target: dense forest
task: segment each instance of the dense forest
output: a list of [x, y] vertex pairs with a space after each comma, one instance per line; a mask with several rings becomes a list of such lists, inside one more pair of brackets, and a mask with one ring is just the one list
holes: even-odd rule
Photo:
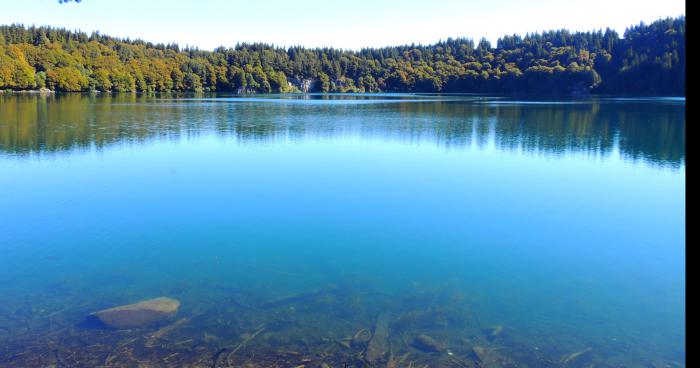
[[355, 51], [330, 48], [278, 47], [262, 43], [239, 44], [232, 48], [220, 47], [212, 51], [180, 47], [176, 44], [162, 44], [54, 28], [17, 25], [0, 26], [0, 90], [30, 90], [44, 88], [56, 91], [72, 91], [163, 92], [168, 91], [229, 91], [239, 93], [298, 92], [455, 92], [580, 94], [592, 93], [668, 95], [685, 95], [685, 15], [629, 27], [621, 38], [616, 31], [573, 32], [560, 30], [532, 34], [503, 36], [494, 48], [485, 38], [476, 43], [468, 38], [449, 39], [430, 45], [411, 45], [364, 49]]

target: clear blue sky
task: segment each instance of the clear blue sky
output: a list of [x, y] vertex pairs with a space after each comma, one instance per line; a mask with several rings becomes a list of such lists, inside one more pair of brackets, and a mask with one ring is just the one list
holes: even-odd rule
[[58, 0], [1, 0], [0, 24], [16, 23], [57, 26], [89, 32], [97, 30], [104, 34], [115, 36], [137, 38], [155, 42], [176, 42], [183, 46], [187, 44], [205, 49], [212, 49], [220, 45], [232, 46], [239, 42], [266, 42], [278, 45], [330, 46], [349, 49], [416, 43], [429, 44], [448, 37], [469, 37], [477, 40], [484, 36], [495, 44], [498, 37], [506, 34], [534, 32], [553, 29], [592, 30], [610, 27], [622, 33], [627, 26], [643, 21], [649, 23], [661, 17], [685, 15], [685, 2], [681, 0], [558, 0], [497, 1], [445, 0], [356, 0], [343, 2], [331, 0], [272, 0], [268, 1], [206, 0], [84, 0], [80, 3], [58, 4]]

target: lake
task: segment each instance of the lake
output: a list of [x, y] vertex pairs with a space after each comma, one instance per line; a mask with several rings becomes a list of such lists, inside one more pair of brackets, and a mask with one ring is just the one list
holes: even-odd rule
[[[156, 366], [463, 367], [685, 367], [685, 98], [594, 98], [568, 100], [541, 100], [494, 96], [385, 94], [228, 96], [222, 95], [66, 95], [0, 95], [0, 366]], [[181, 301], [175, 321], [131, 329], [98, 328], [84, 323], [90, 312], [163, 296]]]

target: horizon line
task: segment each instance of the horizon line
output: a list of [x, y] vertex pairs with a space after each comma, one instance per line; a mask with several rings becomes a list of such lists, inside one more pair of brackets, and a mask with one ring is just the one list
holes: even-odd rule
[[[232, 49], [240, 45], [254, 45], [259, 44], [269, 46], [278, 49], [302, 48], [309, 49], [330, 49], [342, 51], [360, 52], [364, 50], [377, 50], [396, 47], [407, 47], [414, 46], [423, 47], [436, 45], [451, 40], [468, 40], [474, 42], [476, 46], [483, 40], [488, 41], [494, 48], [494, 42], [483, 36], [479, 38], [464, 36], [459, 36], [455, 37], [451, 36], [428, 43], [409, 43], [379, 46], [380, 47], [364, 46], [358, 49], [329, 46], [305, 46], [300, 44], [294, 45], [282, 45], [260, 41], [237, 41], [235, 45], [231, 46], [220, 45], [210, 49], [188, 44], [186, 43], [184, 47], [177, 42], [155, 42], [146, 40], [140, 37], [133, 38], [129, 36], [124, 37], [104, 34], [98, 30], [86, 31], [79, 28], [71, 28], [59, 26], [54, 26], [46, 24], [37, 26], [34, 22], [30, 27], [20, 22], [8, 24], [0, 24], [0, 26], [20, 26], [26, 28], [46, 28], [69, 31], [75, 33], [83, 33], [89, 36], [95, 33], [101, 36], [109, 37], [117, 40], [123, 42], [131, 43], [139, 41], [145, 43], [150, 43], [156, 45], [175, 45], [183, 50], [204, 51], [214, 52], [219, 48]], [[539, 35], [550, 32], [567, 31], [572, 34], [604, 32], [603, 28], [584, 30], [572, 30], [565, 28], [559, 28], [555, 29], [541, 30], [532, 32], [505, 34], [498, 37], [495, 41], [496, 44], [505, 37], [516, 36], [523, 38], [535, 35]], [[685, 18], [686, 14], [681, 14], [676, 16], [661, 16], [653, 21], [647, 23], [642, 20], [639, 22], [625, 27], [625, 31], [621, 33], [610, 27], [606, 27], [605, 31], [610, 30], [618, 34], [619, 39], [623, 39], [626, 32], [632, 27], [643, 25], [647, 25], [664, 20]]]

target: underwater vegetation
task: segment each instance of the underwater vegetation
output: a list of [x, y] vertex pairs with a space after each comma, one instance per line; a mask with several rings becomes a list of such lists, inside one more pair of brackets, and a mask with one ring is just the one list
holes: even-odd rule
[[[87, 314], [87, 319], [96, 317], [113, 323], [97, 326], [80, 323], [83, 307], [51, 311], [49, 306], [5, 306], [0, 316], [0, 367], [133, 367], [137, 366], [222, 368], [227, 367], [390, 367], [599, 367], [641, 366], [639, 361], [625, 361], [626, 352], [613, 352], [610, 347], [571, 343], [552, 335], [548, 341], [534, 342], [527, 333], [505, 325], [493, 325], [481, 320], [473, 307], [475, 299], [454, 290], [422, 290], [394, 295], [347, 285], [330, 284], [318, 289], [271, 298], [240, 290], [222, 291], [220, 303], [179, 307], [180, 300], [160, 298]], [[681, 362], [665, 360], [645, 361], [645, 367], [681, 367]]]

